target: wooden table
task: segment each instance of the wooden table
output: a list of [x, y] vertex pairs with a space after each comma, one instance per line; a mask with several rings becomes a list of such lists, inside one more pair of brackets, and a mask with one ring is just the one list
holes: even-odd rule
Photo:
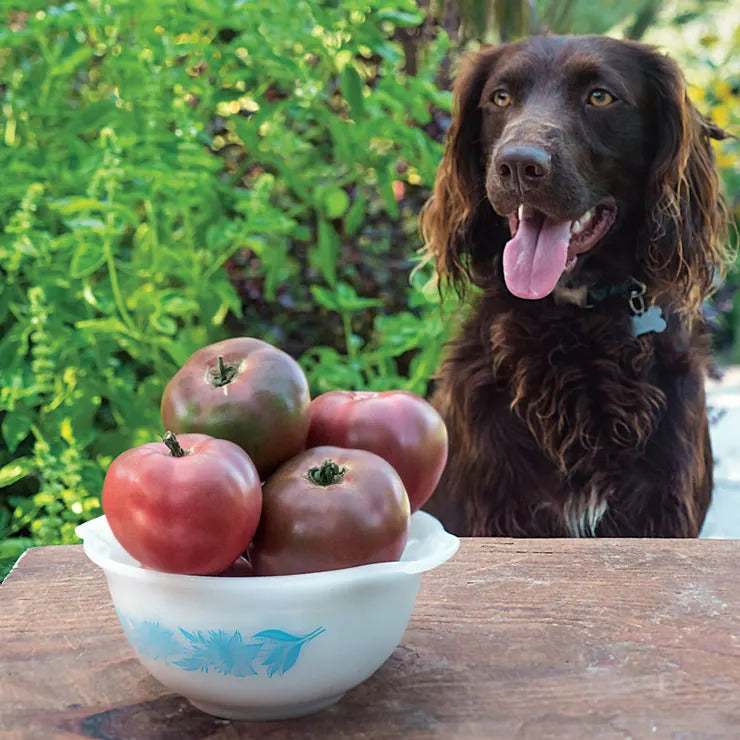
[[740, 545], [737, 541], [603, 540], [522, 540], [466, 539], [454, 559], [424, 577], [412, 620], [399, 648], [372, 678], [347, 694], [340, 703], [322, 713], [295, 720], [270, 723], [231, 722], [203, 714], [151, 678], [135, 658], [118, 625], [103, 576], [77, 546], [36, 548], [27, 552], [0, 588], [0, 738], [91, 738], [113, 739], [274, 738], [492, 738], [740, 738]]

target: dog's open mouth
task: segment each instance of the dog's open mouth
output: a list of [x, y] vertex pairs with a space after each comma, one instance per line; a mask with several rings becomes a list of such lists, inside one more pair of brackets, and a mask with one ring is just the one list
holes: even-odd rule
[[517, 212], [508, 216], [512, 238], [506, 245], [503, 256], [504, 279], [510, 292], [520, 298], [539, 299], [549, 295], [554, 289], [563, 274], [573, 269], [580, 255], [592, 249], [607, 232], [616, 218], [617, 208], [612, 198], [598, 203], [574, 221], [557, 221], [541, 211], [528, 205], [520, 205]]

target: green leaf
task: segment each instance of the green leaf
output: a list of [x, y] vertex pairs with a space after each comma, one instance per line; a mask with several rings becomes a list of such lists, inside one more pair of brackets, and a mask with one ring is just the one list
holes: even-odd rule
[[172, 336], [177, 332], [177, 324], [171, 317], [160, 314], [154, 314], [150, 320], [150, 325], [157, 333]]
[[351, 165], [356, 162], [360, 154], [353, 145], [353, 134], [356, 130], [355, 124], [351, 121], [346, 121], [331, 114], [322, 117], [329, 129], [334, 145], [334, 156], [335, 160]]
[[349, 198], [346, 192], [340, 188], [333, 188], [324, 194], [323, 203], [325, 213], [328, 219], [332, 220], [341, 217], [346, 211], [349, 206]]
[[31, 414], [25, 411], [11, 411], [6, 413], [2, 423], [2, 434], [11, 455], [16, 450], [18, 446], [27, 436], [30, 431], [33, 421]]
[[351, 113], [353, 120], [358, 121], [364, 117], [365, 113], [364, 99], [362, 92], [364, 83], [356, 69], [351, 65], [346, 65], [342, 71], [341, 76], [341, 87], [343, 96], [350, 106]]
[[53, 203], [54, 208], [62, 215], [77, 213], [81, 211], [100, 210], [106, 210], [107, 206], [105, 202], [93, 198], [85, 197], [71, 197], [59, 199]]
[[199, 308], [198, 303], [192, 299], [181, 296], [174, 291], [161, 291], [158, 298], [163, 312], [175, 316], [186, 317], [190, 315], [197, 315]]
[[91, 243], [86, 240], [81, 240], [76, 247], [72, 259], [70, 267], [70, 274], [73, 279], [77, 279], [88, 276], [98, 270], [106, 262], [106, 256], [103, 250], [99, 246]]
[[35, 544], [31, 538], [23, 537], [12, 537], [0, 542], [0, 581], [2, 581], [25, 550], [31, 547]]
[[184, 365], [192, 353], [193, 352], [179, 342], [163, 338], [158, 341], [158, 345], [170, 356], [178, 367]]
[[349, 236], [354, 235], [361, 226], [366, 215], [366, 211], [367, 201], [364, 195], [358, 191], [354, 201], [350, 207], [344, 219], [344, 227], [345, 233]]
[[[409, 296], [409, 308], [415, 308], [432, 305], [441, 305], [441, 299], [435, 274], [429, 274], [428, 270], [424, 269], [413, 272], [410, 282], [411, 282], [412, 290]], [[451, 305], [454, 297], [450, 296], [448, 300]]]
[[130, 329], [121, 320], [111, 317], [100, 319], [93, 319], [77, 321], [75, 324], [76, 328], [88, 333], [103, 333], [113, 335], [128, 335], [140, 340], [142, 339], [141, 335], [137, 332]]
[[677, 25], [684, 25], [689, 23], [697, 19], [702, 14], [698, 11], [688, 11], [679, 14], [673, 19], [673, 23]]
[[381, 21], [389, 21], [398, 27], [412, 27], [420, 25], [424, 20], [424, 15], [422, 12], [414, 13], [391, 9], [382, 9], [377, 14], [377, 18]]
[[336, 288], [336, 301], [340, 310], [350, 312], [383, 305], [382, 301], [378, 299], [365, 298], [358, 296], [352, 286], [341, 281]]
[[27, 549], [35, 544], [31, 538], [25, 537], [13, 537], [0, 541], [0, 580], [2, 580], [17, 560], [23, 553]]
[[33, 546], [33, 542], [31, 538], [25, 537], [13, 537], [0, 542], [0, 558], [14, 557], [16, 559], [27, 549]]
[[10, 329], [0, 342], [0, 368], [12, 368], [23, 359], [27, 344], [24, 346], [24, 337], [21, 325], [17, 324]]
[[94, 49], [89, 46], [83, 46], [64, 58], [62, 62], [52, 68], [52, 74], [56, 76], [62, 76], [70, 73], [79, 65], [80, 65], [93, 55]]
[[9, 486], [28, 475], [33, 469], [33, 458], [29, 457], [21, 457], [14, 460], [0, 468], [0, 489]]
[[336, 282], [336, 267], [338, 256], [339, 239], [337, 234], [333, 227], [328, 222], [321, 218], [318, 218], [317, 233], [318, 241], [317, 248], [312, 256], [315, 267], [320, 271], [329, 285], [334, 285]]
[[387, 41], [385, 41], [378, 43], [372, 43], [371, 48], [381, 56], [390, 65], [397, 65], [403, 58], [402, 54], [399, 51], [397, 45]]
[[325, 288], [320, 286], [312, 285], [310, 288], [311, 293], [315, 301], [321, 306], [333, 311], [339, 311], [339, 305], [333, 293]]
[[99, 218], [88, 216], [82, 216], [74, 218], [65, 219], [65, 225], [70, 229], [74, 231], [79, 230], [89, 230], [98, 233], [103, 233], [105, 230], [105, 223]]

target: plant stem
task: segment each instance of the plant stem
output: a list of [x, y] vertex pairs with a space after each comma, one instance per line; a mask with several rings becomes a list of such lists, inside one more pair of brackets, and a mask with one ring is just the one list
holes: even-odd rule
[[238, 366], [231, 364], [225, 364], [222, 355], [218, 355], [218, 368], [215, 370], [209, 370], [211, 384], [215, 387], [222, 387], [233, 381], [238, 372]]
[[106, 264], [108, 271], [115, 304], [124, 323], [131, 329], [136, 330], [136, 325], [126, 307], [119, 285], [116, 266], [113, 252], [112, 237], [114, 227], [113, 218], [114, 186], [110, 181], [106, 187], [106, 193], [108, 201], [108, 208], [106, 214], [105, 229], [105, 233], [103, 241], [103, 252], [105, 256]]
[[173, 457], [183, 457], [190, 453], [182, 448], [174, 433], [167, 431], [162, 440], [169, 450]]
[[345, 343], [348, 357], [353, 360], [356, 358], [356, 349], [353, 341], [350, 314], [343, 310], [341, 314], [343, 326]]

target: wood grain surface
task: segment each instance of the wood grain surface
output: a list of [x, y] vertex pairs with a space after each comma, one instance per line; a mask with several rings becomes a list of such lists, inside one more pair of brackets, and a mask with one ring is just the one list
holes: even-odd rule
[[0, 736], [4, 738], [104, 738], [108, 739], [277, 738], [521, 738], [740, 738], [740, 542], [722, 540], [524, 540], [466, 539], [452, 561], [424, 576], [415, 611], [400, 646], [376, 674], [333, 707], [311, 717], [270, 723], [224, 721], [202, 713], [149, 676], [128, 647], [117, 621], [102, 574], [77, 546], [36, 548], [27, 552], [0, 588]]

